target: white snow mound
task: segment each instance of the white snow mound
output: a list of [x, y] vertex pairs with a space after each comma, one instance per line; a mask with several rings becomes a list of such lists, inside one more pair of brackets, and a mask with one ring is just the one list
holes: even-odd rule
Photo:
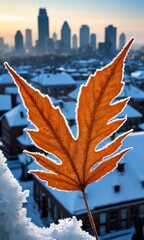
[[0, 150], [0, 240], [68, 240], [66, 239], [73, 240], [93, 240], [95, 239], [86, 232], [81, 229], [82, 223], [81, 221], [77, 221], [76, 217], [65, 219], [59, 220], [59, 225], [53, 224], [48, 228], [41, 228], [32, 223], [30, 219], [26, 217], [27, 212], [23, 205], [26, 201], [26, 197], [30, 195], [28, 190], [22, 192], [22, 188], [18, 182], [14, 177], [6, 164], [6, 160]]

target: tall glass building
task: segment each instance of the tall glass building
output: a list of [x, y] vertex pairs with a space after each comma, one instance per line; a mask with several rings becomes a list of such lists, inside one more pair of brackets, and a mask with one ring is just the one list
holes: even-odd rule
[[47, 43], [47, 39], [49, 39], [49, 20], [46, 9], [45, 8], [41, 8], [39, 9], [38, 22], [38, 36], [37, 49], [39, 54], [43, 54], [46, 52], [47, 46], [46, 48]]

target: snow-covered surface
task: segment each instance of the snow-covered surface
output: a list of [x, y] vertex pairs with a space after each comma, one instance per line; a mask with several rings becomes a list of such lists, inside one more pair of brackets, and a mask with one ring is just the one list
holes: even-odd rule
[[132, 73], [131, 72], [131, 77], [132, 77], [136, 80], [144, 80], [144, 71], [142, 70], [138, 70], [136, 71]]
[[80, 90], [78, 86], [74, 91], [71, 92], [67, 95], [72, 99], [77, 100], [78, 94]]
[[139, 124], [139, 128], [144, 131], [144, 123], [140, 123], [142, 124]]
[[[137, 200], [143, 198], [144, 193], [144, 189], [142, 186], [142, 181], [144, 181], [144, 132], [134, 132], [127, 137], [124, 142], [122, 149], [130, 147], [133, 147], [133, 150], [129, 151], [123, 158], [123, 162], [125, 162], [125, 171], [122, 175], [116, 169], [112, 172], [108, 174], [103, 178], [99, 181], [91, 184], [87, 187], [86, 192], [87, 190], [87, 196], [89, 204], [91, 210], [98, 207], [106, 207], [112, 204], [119, 204], [128, 201]], [[46, 189], [52, 193], [54, 197], [72, 214], [82, 213], [86, 211], [82, 196], [79, 191], [71, 192], [63, 192], [52, 189], [48, 187], [44, 181], [40, 181]], [[31, 169], [41, 169], [41, 167], [34, 162], [28, 167]], [[115, 192], [114, 188], [115, 184], [120, 186], [120, 192]], [[95, 196], [94, 191], [96, 194], [96, 202], [95, 200]]]
[[141, 90], [135, 86], [131, 84], [129, 85], [125, 85], [122, 92], [119, 96], [120, 98], [131, 97], [133, 99], [139, 99], [144, 100], [144, 91]]
[[26, 203], [26, 198], [29, 194], [28, 190], [22, 191], [21, 187], [10, 171], [5, 162], [5, 159], [0, 151], [0, 177], [1, 175], [0, 182], [0, 240], [47, 240], [62, 240], [66, 239], [73, 240], [90, 240], [95, 239], [83, 230], [82, 232], [81, 225], [82, 225], [81, 221], [77, 221], [75, 217], [71, 219], [64, 219], [60, 220], [58, 225], [53, 224], [48, 228], [41, 228], [32, 223], [30, 219], [26, 217], [27, 212], [25, 208], [23, 207], [23, 203]]
[[[8, 122], [9, 126], [14, 127], [19, 126], [23, 126], [28, 125], [29, 121], [28, 123], [27, 117], [26, 110], [23, 105], [24, 104], [19, 104], [19, 105], [15, 107], [11, 110], [4, 114], [4, 115], [6, 118]], [[24, 115], [22, 116], [21, 117], [21, 112]]]
[[131, 106], [132, 105], [127, 104], [123, 111], [124, 112], [122, 112], [117, 116], [121, 118], [122, 118], [126, 116], [127, 114], [127, 118], [141, 118], [142, 116], [142, 114], [136, 110], [136, 109]]
[[22, 164], [26, 164], [26, 165], [31, 162], [32, 162], [32, 158], [24, 153], [22, 153], [18, 155], [19, 162]]
[[6, 111], [7, 109], [7, 111], [11, 109], [12, 105], [11, 104], [11, 96], [10, 95], [0, 94], [0, 111]]
[[66, 118], [67, 120], [71, 120], [75, 119], [75, 115], [76, 103], [73, 101], [68, 101], [70, 102], [65, 102], [63, 103], [63, 107], [61, 107], [62, 112]]
[[16, 87], [6, 87], [5, 89], [5, 93], [8, 94], [18, 94], [18, 88]]
[[0, 84], [14, 84], [12, 77], [9, 75], [11, 74], [5, 73], [1, 75], [0, 76]]
[[134, 233], [134, 229], [132, 228], [130, 229], [126, 229], [114, 232], [107, 234], [106, 235], [101, 237], [100, 240], [112, 240], [110, 239], [115, 240], [132, 240], [132, 237]]
[[62, 73], [58, 73], [54, 74], [51, 73], [45, 74], [44, 73], [37, 76], [31, 79], [32, 82], [35, 82], [45, 86], [50, 86], [67, 85], [74, 85], [76, 84], [72, 77], [68, 74], [63, 72]]

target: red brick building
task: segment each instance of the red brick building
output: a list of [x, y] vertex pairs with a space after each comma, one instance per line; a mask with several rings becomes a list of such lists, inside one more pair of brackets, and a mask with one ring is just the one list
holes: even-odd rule
[[3, 152], [7, 159], [15, 159], [17, 158], [19, 153], [22, 151], [17, 140], [17, 137], [23, 134], [23, 128], [25, 128], [28, 124], [27, 116], [26, 115], [26, 111], [23, 105], [24, 104], [21, 104], [15, 107], [11, 110], [4, 114], [1, 121], [2, 130], [2, 134]]
[[66, 98], [67, 94], [76, 88], [76, 83], [74, 79], [68, 74], [66, 73], [42, 73], [31, 79], [31, 82], [33, 86], [39, 89], [42, 93], [47, 94], [55, 98]]

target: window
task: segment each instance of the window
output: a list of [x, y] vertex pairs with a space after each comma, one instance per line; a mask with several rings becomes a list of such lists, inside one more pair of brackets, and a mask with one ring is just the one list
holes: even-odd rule
[[106, 234], [106, 213], [102, 212], [104, 213], [100, 213], [99, 216], [99, 220], [100, 224], [99, 231], [100, 235], [102, 235]]
[[51, 200], [48, 196], [48, 209], [51, 209]]
[[100, 235], [102, 235], [106, 234], [106, 226], [105, 225], [101, 225], [100, 228]]
[[124, 209], [121, 209], [121, 214], [120, 212], [121, 218], [121, 229], [126, 229], [127, 225], [127, 214], [128, 212], [126, 208], [122, 208]]
[[130, 211], [131, 220], [130, 221], [131, 226], [134, 226], [135, 224], [137, 213], [137, 208], [136, 207], [132, 207]]
[[117, 225], [117, 211], [111, 211], [110, 214], [110, 231], [116, 231]]
[[51, 88], [47, 88], [47, 92], [50, 96], [51, 94]]
[[106, 213], [100, 213], [100, 224], [106, 223]]
[[121, 210], [121, 218], [122, 220], [127, 218], [127, 210], [128, 209], [124, 208], [122, 209]]
[[61, 87], [60, 89], [60, 93], [61, 95], [65, 95], [65, 89]]
[[122, 221], [121, 222], [121, 229], [126, 229], [127, 227], [127, 222], [128, 221], [124, 220]]
[[54, 207], [54, 217], [57, 221], [58, 217], [58, 213], [59, 215], [58, 208], [55, 204]]

